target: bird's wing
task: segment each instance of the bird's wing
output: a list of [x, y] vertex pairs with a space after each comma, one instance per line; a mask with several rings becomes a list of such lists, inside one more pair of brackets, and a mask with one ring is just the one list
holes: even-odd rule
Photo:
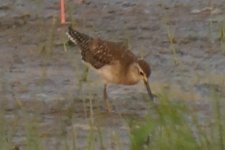
[[108, 64], [112, 64], [116, 62], [120, 62], [122, 64], [129, 64], [132, 60], [136, 58], [134, 54], [130, 51], [128, 49], [128, 45], [127, 47], [124, 43], [118, 42], [114, 42], [102, 40], [98, 38], [95, 39], [85, 34], [84, 34], [72, 29], [72, 27], [69, 27], [67, 34], [70, 40], [79, 46], [81, 50], [82, 59], [86, 62], [92, 65], [94, 68], [98, 69]]
[[130, 51], [127, 48], [124, 44], [116, 42], [107, 41], [99, 39], [94, 39], [91, 44], [90, 46], [90, 50], [92, 54], [94, 60], [100, 65], [96, 66], [98, 65], [94, 66], [99, 68], [103, 66], [108, 64], [112, 64], [116, 62], [120, 62], [124, 64], [127, 60], [128, 59], [130, 60], [135, 58], [134, 54]]

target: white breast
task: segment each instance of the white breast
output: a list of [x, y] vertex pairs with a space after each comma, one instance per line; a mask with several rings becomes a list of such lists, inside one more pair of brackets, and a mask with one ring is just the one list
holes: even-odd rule
[[118, 73], [116, 73], [115, 69], [112, 69], [114, 68], [110, 65], [106, 65], [101, 68], [97, 70], [97, 73], [104, 79], [106, 83], [117, 83], [117, 85], [119, 81], [118, 80]]
[[136, 84], [139, 80], [136, 76], [131, 73], [126, 74], [122, 73], [121, 68], [120, 70], [120, 66], [119, 64], [115, 64], [113, 65], [106, 65], [101, 68], [97, 70], [98, 74], [100, 74], [100, 75], [105, 81], [107, 83], [121, 84], [128, 85]]

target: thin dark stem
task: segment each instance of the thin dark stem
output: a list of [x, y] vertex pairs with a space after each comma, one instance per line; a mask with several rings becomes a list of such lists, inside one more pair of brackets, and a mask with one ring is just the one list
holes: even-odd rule
[[107, 111], [110, 112], [112, 111], [112, 109], [109, 102], [108, 98], [107, 89], [107, 85], [105, 82], [104, 87], [104, 91], [103, 96], [104, 94], [104, 100]]
[[104, 101], [106, 101], [108, 99], [107, 90], [107, 84], [105, 82], [104, 87], [104, 94], [103, 92], [104, 97]]

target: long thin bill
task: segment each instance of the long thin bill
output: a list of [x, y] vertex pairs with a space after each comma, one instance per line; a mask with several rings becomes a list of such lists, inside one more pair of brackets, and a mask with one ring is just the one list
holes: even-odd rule
[[151, 100], [154, 100], [154, 96], [151, 91], [148, 81], [149, 80], [144, 80], [144, 85], [145, 83], [146, 88]]

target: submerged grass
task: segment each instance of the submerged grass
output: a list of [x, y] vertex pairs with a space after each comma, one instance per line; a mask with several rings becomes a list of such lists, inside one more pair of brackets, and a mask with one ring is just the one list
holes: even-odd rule
[[[158, 98], [157, 104], [149, 102], [148, 112], [144, 119], [134, 118], [136, 119], [128, 119], [127, 123], [129, 126], [130, 140], [130, 149], [135, 150], [160, 150], [182, 150], [212, 150], [225, 150], [225, 121], [224, 110], [225, 102], [224, 95], [221, 95], [215, 90], [210, 98], [212, 103], [212, 112], [208, 118], [208, 119], [203, 120], [199, 117], [199, 113], [194, 110], [193, 106], [183, 101], [174, 102], [170, 97], [169, 91], [165, 90]], [[27, 112], [20, 100], [15, 99], [18, 105], [19, 113], [15, 112], [14, 111], [16, 118], [23, 118], [23, 121], [21, 125], [16, 119], [13, 126], [6, 116], [3, 106], [0, 106], [0, 150], [7, 150], [12, 149], [17, 150], [21, 148], [27, 150], [39, 150], [48, 149], [48, 147], [43, 147], [43, 141], [45, 140], [40, 133], [41, 128], [38, 119], [42, 114], [31, 115]], [[85, 97], [83, 99], [84, 120], [86, 119], [88, 123], [87, 135], [85, 139], [85, 148], [89, 150], [106, 150], [110, 149], [115, 150], [123, 150], [122, 139], [118, 133], [113, 129], [108, 133], [104, 130], [104, 127], [99, 126], [95, 119], [96, 115], [93, 106], [93, 97], [89, 98], [89, 104], [86, 103]], [[68, 123], [62, 125], [62, 129], [60, 136], [61, 142], [57, 148], [64, 150], [74, 150], [78, 149], [78, 130], [72, 126], [76, 123], [74, 120], [74, 113], [72, 105], [67, 111], [62, 113], [68, 118]], [[47, 35], [47, 40], [41, 48], [40, 51], [41, 56], [44, 56], [44, 60], [43, 77], [46, 78], [47, 74], [46, 72], [49, 60], [51, 58], [53, 51], [53, 45], [56, 29], [56, 21], [54, 17], [52, 21], [51, 29]], [[170, 47], [174, 57], [175, 63], [179, 63], [176, 54], [177, 52], [174, 44], [176, 39], [168, 25], [167, 27], [167, 34]], [[22, 141], [23, 145], [18, 146], [14, 139], [22, 129], [15, 129], [21, 126], [24, 125], [24, 141]], [[82, 84], [87, 81], [88, 69], [86, 67], [83, 74], [81, 77], [79, 84], [79, 89], [82, 89]], [[221, 46], [224, 50], [224, 25], [221, 26], [220, 36]], [[67, 127], [72, 125], [71, 132], [67, 131]], [[109, 139], [105, 139], [105, 134], [109, 134], [110, 134]], [[110, 141], [106, 146], [105, 141]], [[70, 16], [74, 13], [71, 11]], [[210, 26], [210, 34], [211, 32], [211, 24]], [[66, 137], [70, 134], [69, 138]], [[64, 47], [66, 49], [65, 44]]]
[[220, 45], [222, 53], [225, 54], [225, 26], [224, 21], [223, 21], [220, 26], [219, 37]]
[[[170, 92], [166, 90], [161, 92], [162, 93], [158, 98], [157, 104], [149, 102], [148, 114], [147, 114], [144, 119], [128, 119], [127, 123], [129, 124], [130, 136], [130, 149], [135, 150], [142, 150], [147, 149], [156, 150], [166, 150], [170, 149], [175, 150], [212, 150], [210, 149], [219, 150], [224, 150], [225, 139], [224, 138], [225, 133], [224, 130], [225, 124], [224, 119], [224, 97], [215, 91], [212, 92], [211, 100], [212, 104], [212, 112], [208, 118], [203, 120], [199, 119], [199, 114], [194, 110], [193, 106], [183, 101], [178, 101], [176, 102], [170, 99]], [[90, 97], [88, 106], [84, 103], [85, 114], [88, 124], [86, 143], [86, 149], [91, 150], [95, 150], [99, 149], [104, 150], [110, 149], [115, 150], [123, 150], [122, 140], [119, 134], [112, 129], [109, 138], [110, 143], [105, 145], [106, 140], [105, 137], [106, 132], [103, 127], [99, 126], [95, 119], [97, 115], [93, 108], [93, 97]], [[24, 138], [25, 138], [24, 144], [22, 147], [26, 150], [36, 150], [49, 149], [42, 146], [43, 140], [40, 134], [40, 123], [38, 119], [41, 115], [32, 115], [31, 117], [22, 104], [20, 104], [20, 113], [15, 116], [24, 118], [25, 130]], [[0, 149], [11, 149], [14, 147], [18, 148], [17, 143], [14, 143], [13, 137], [15, 137], [18, 131], [12, 127], [12, 123], [5, 118], [4, 110], [3, 112], [1, 108], [0, 119]], [[76, 134], [78, 129], [72, 128], [70, 132], [66, 131], [66, 125], [63, 125], [61, 130], [65, 133], [61, 135], [62, 142], [61, 144], [65, 146], [60, 146], [60, 150], [77, 150], [78, 134]], [[71, 126], [77, 122], [72, 119], [74, 118], [73, 111], [67, 113], [70, 114], [63, 113], [69, 116]], [[17, 122], [17, 127], [21, 125]], [[70, 138], [65, 138], [70, 134]]]
[[176, 64], [180, 64], [179, 63], [177, 55], [177, 48], [176, 50], [175, 45], [176, 41], [175, 36], [173, 32], [171, 32], [171, 30], [168, 24], [167, 26], [166, 24], [167, 28], [166, 26], [167, 32], [167, 36], [169, 43], [169, 47], [172, 52], [174, 60], [175, 65]]
[[225, 123], [224, 119], [221, 119], [225, 117], [223, 110], [224, 111], [223, 107], [224, 105], [224, 98], [221, 98], [214, 90], [214, 101], [213, 105], [214, 109], [213, 108], [214, 112], [215, 119], [214, 126], [214, 133], [217, 133], [213, 136], [215, 136], [215, 144], [218, 145], [218, 149], [224, 150], [225, 148], [225, 136], [224, 138], [225, 134], [224, 126], [225, 128]]
[[[154, 113], [152, 110], [143, 122], [134, 122], [130, 125], [131, 129], [132, 150], [147, 149], [169, 149], [178, 150], [182, 149], [186, 150], [195, 149], [199, 149], [203, 150], [208, 149], [208, 150], [213, 149], [224, 150], [224, 146], [225, 142], [224, 137], [224, 125], [225, 127], [224, 121], [222, 118], [222, 106], [224, 106], [224, 98], [213, 95], [212, 97], [214, 105], [214, 117], [210, 119], [206, 121], [199, 119], [195, 111], [190, 106], [186, 104], [181, 102], [177, 103], [171, 102], [166, 94], [158, 98], [160, 105], [151, 104], [151, 107], [154, 107]], [[212, 125], [211, 119], [216, 119]], [[209, 130], [213, 130], [212, 132]]]
[[[176, 150], [212, 150], [210, 149], [219, 150], [224, 150], [225, 138], [225, 133], [224, 110], [225, 102], [224, 97], [215, 90], [210, 98], [212, 103], [212, 114], [210, 114], [209, 119], [201, 120], [198, 114], [191, 105], [183, 101], [173, 101], [170, 97], [170, 91], [166, 90], [161, 92], [162, 93], [158, 98], [157, 104], [149, 102], [148, 114], [147, 114], [144, 119], [128, 119], [127, 124], [129, 124], [130, 139], [130, 149], [135, 150], [169, 150], [167, 149]], [[40, 135], [40, 123], [37, 119], [40, 114], [30, 117], [28, 112], [26, 112], [22, 103], [17, 99], [21, 113], [15, 116], [24, 117], [25, 131], [23, 145], [18, 146], [13, 139], [16, 135], [18, 131], [12, 128], [11, 122], [6, 119], [4, 112], [1, 108], [0, 119], [0, 149], [18, 149], [21, 147], [26, 150], [39, 150], [48, 149], [48, 147], [44, 147], [42, 143], [45, 139]], [[105, 135], [107, 131], [103, 130], [105, 128], [98, 125], [95, 120], [95, 112], [93, 108], [93, 97], [90, 96], [88, 105], [83, 99], [83, 108], [85, 116], [88, 121], [88, 132], [85, 143], [85, 149], [92, 150], [105, 150], [109, 149], [116, 150], [123, 150], [122, 140], [119, 134], [112, 128], [110, 134], [112, 135], [108, 137], [110, 142], [106, 145], [105, 142]], [[74, 150], [79, 149], [77, 144], [78, 142], [78, 138], [77, 129], [72, 128], [70, 133], [66, 129], [68, 125], [63, 125], [61, 129], [63, 133], [61, 136], [62, 141], [59, 147], [60, 150]], [[77, 122], [73, 121], [74, 116], [71, 105], [70, 110], [64, 113], [69, 119], [71, 125]], [[81, 85], [86, 80], [88, 71], [85, 70], [84, 74], [82, 76]], [[48, 55], [48, 60], [52, 47], [47, 45], [47, 52], [42, 55]], [[46, 44], [52, 43], [52, 38], [49, 38], [49, 42]], [[71, 135], [69, 139], [67, 138], [68, 134]], [[224, 81], [220, 83], [224, 85]], [[16, 126], [20, 126], [18, 122]]]

